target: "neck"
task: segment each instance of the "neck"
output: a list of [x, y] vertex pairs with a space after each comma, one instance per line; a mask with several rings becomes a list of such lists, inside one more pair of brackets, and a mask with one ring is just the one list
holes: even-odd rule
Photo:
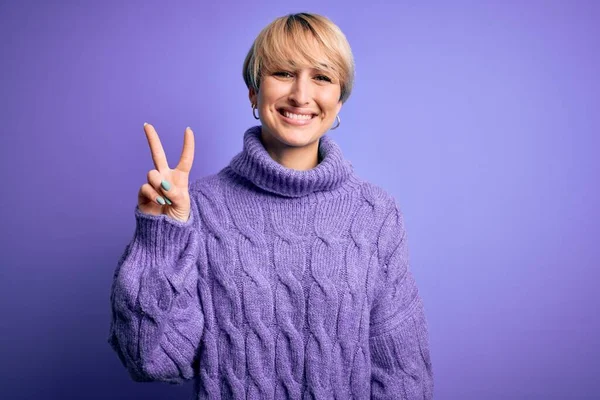
[[[275, 151], [269, 153], [261, 137], [261, 125], [249, 128], [244, 134], [242, 151], [233, 157], [229, 165], [229, 170], [251, 182], [256, 186], [266, 191], [287, 197], [299, 197], [308, 195], [315, 192], [325, 192], [335, 190], [347, 182], [353, 174], [353, 169], [351, 163], [345, 159], [339, 146], [328, 136], [324, 135], [315, 142], [316, 154], [307, 151], [289, 156], [289, 148], [285, 151]], [[280, 156], [289, 167], [275, 160]], [[306, 155], [311, 154], [312, 160]]]

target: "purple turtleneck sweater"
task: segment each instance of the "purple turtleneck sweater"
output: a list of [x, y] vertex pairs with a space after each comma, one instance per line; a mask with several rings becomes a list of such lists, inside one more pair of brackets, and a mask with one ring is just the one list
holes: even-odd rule
[[245, 131], [242, 150], [220, 172], [194, 181], [189, 187], [192, 210], [190, 219], [184, 223], [164, 215], [152, 216], [135, 209], [136, 230], [117, 265], [111, 290], [112, 315], [109, 342], [134, 381], [159, 381], [178, 383], [195, 378], [196, 399], [432, 399], [433, 381], [427, 325], [422, 302], [410, 268], [404, 219], [396, 200], [381, 188], [359, 179], [335, 142], [325, 135], [319, 141], [319, 165], [303, 172], [284, 167], [270, 157], [260, 139], [260, 125]]

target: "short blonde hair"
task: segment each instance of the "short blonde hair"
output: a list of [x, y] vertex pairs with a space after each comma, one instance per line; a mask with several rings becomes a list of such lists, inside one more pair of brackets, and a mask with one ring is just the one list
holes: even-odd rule
[[[296, 13], [277, 18], [262, 30], [256, 38], [245, 59], [243, 66], [243, 77], [247, 87], [258, 93], [262, 76], [269, 74], [280, 68], [293, 68], [301, 64], [306, 66], [320, 69], [332, 75], [340, 84], [341, 90], [340, 101], [346, 102], [350, 95], [353, 87], [355, 66], [350, 46], [345, 36], [338, 26], [326, 17], [310, 13]], [[319, 58], [319, 53], [323, 55], [325, 59]]]

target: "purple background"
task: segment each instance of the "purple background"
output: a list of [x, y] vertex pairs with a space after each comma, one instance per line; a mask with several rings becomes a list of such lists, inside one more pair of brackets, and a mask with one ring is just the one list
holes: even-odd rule
[[600, 61], [600, 2], [399, 2], [304, 2], [298, 7], [277, 1], [148, 3], [0, 2], [0, 107], [2, 194], [0, 198], [2, 259], [0, 280], [1, 344], [0, 398], [189, 399], [194, 386], [133, 383], [106, 341], [110, 319], [109, 290], [116, 263], [133, 234], [137, 192], [153, 165], [141, 124], [146, 121], [155, 124], [172, 167], [179, 157], [187, 124], [196, 132], [196, 156], [191, 179], [219, 171], [241, 148], [243, 131], [255, 123], [241, 74], [243, 58], [258, 32], [276, 17], [292, 12], [310, 11], [326, 15], [341, 27], [350, 41], [356, 60], [356, 88], [342, 109], [340, 129], [330, 132], [360, 175], [396, 195], [406, 217], [412, 266], [427, 310], [437, 399], [600, 399], [599, 239]]

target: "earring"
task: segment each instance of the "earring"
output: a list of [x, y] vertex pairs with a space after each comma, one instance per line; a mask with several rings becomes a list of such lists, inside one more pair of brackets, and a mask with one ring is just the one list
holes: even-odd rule
[[338, 122], [336, 126], [331, 128], [330, 129], [330, 130], [334, 130], [338, 128], [339, 127], [341, 123], [341, 119], [340, 119], [339, 115], [336, 115], [337, 122]]
[[252, 108], [253, 112], [252, 110], [253, 115], [256, 120], [261, 119], [258, 116], [257, 117], [255, 113], [256, 109], [256, 105], [254, 104], [252, 104]]

